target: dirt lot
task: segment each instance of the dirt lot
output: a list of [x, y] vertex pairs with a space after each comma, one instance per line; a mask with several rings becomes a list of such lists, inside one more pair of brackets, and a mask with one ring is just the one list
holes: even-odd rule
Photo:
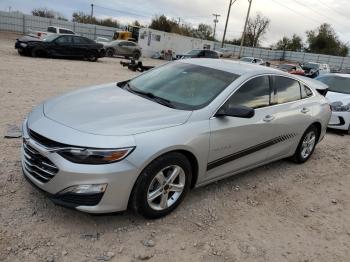
[[[4, 139], [2, 134], [0, 140], [0, 261], [136, 261], [140, 260], [159, 261], [310, 261], [350, 261], [350, 136], [343, 136], [329, 131], [325, 138], [318, 146], [312, 158], [303, 165], [296, 165], [286, 160], [280, 161], [192, 191], [178, 209], [166, 218], [149, 222], [129, 212], [114, 215], [94, 216], [55, 206], [22, 178], [19, 155], [21, 139]], [[135, 74], [119, 65], [119, 59], [105, 58], [96, 63], [56, 59], [36, 59], [18, 56], [13, 47], [16, 35], [0, 32], [0, 134], [4, 133], [6, 124], [20, 124], [32, 107], [41, 101], [62, 93], [86, 86], [126, 79]], [[161, 62], [147, 59], [146, 64], [156, 64]]]

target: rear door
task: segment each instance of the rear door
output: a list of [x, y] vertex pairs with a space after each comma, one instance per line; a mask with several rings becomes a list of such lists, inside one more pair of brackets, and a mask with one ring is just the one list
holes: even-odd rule
[[274, 144], [271, 148], [271, 153], [270, 158], [277, 158], [284, 155], [287, 155], [295, 151], [301, 137], [307, 128], [313, 121], [312, 112], [312, 105], [309, 101], [308, 97], [312, 96], [313, 94], [311, 90], [294, 79], [286, 76], [279, 76], [275, 75], [270, 77], [274, 95], [272, 100], [274, 104], [273, 108], [271, 124], [273, 124], [273, 128], [274, 136], [279, 138], [279, 142]]
[[73, 47], [73, 37], [69, 35], [64, 35], [59, 37], [53, 42], [55, 42], [53, 46], [56, 55], [63, 56], [72, 56], [74, 52]]
[[224, 117], [212, 117], [210, 120], [210, 128], [211, 128], [209, 157], [207, 169], [207, 178], [208, 180], [227, 175], [233, 172], [257, 165], [268, 160], [270, 147], [273, 142], [276, 139], [271, 120], [274, 109], [271, 105], [271, 97], [270, 78], [266, 75], [252, 78], [245, 83], [236, 91], [232, 95], [225, 103], [224, 106], [228, 103], [235, 106], [240, 105], [251, 107], [255, 109], [255, 114], [252, 118]]
[[88, 51], [90, 43], [89, 44], [89, 39], [83, 38], [85, 37], [73, 36], [73, 40], [72, 53], [73, 56], [82, 57], [86, 55]]

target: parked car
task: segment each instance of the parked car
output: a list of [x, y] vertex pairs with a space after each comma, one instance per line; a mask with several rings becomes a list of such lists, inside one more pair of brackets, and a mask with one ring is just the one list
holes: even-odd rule
[[331, 106], [332, 112], [332, 116], [328, 126], [331, 128], [343, 130], [347, 131], [348, 134], [350, 134], [350, 74], [324, 74], [316, 78], [316, 79], [328, 85], [328, 91], [326, 97], [329, 101]]
[[229, 58], [233, 56], [233, 51], [229, 49], [225, 48], [220, 48], [218, 51], [220, 55], [220, 57], [227, 58]]
[[318, 93], [317, 88], [324, 89], [324, 85], [314, 80], [300, 78], [275, 69], [225, 60], [205, 59], [184, 59], [165, 64], [127, 81], [78, 90], [47, 101], [35, 107], [23, 124], [22, 164], [24, 175], [37, 187], [47, 192], [55, 203], [91, 213], [99, 213], [120, 211], [130, 207], [147, 218], [156, 218], [168, 214], [180, 204], [188, 190], [283, 158], [292, 157], [296, 163], [303, 163], [309, 159], [318, 143], [324, 136], [331, 113], [327, 99]]
[[132, 57], [134, 59], [138, 59], [142, 56], [141, 47], [136, 43], [131, 41], [121, 40], [117, 40], [105, 43], [104, 42], [104, 47], [106, 50], [106, 56], [111, 57], [115, 55], [119, 56], [123, 56], [126, 58]]
[[176, 57], [177, 59], [192, 58], [212, 58], [216, 59], [220, 57], [219, 56], [218, 52], [212, 50], [204, 49], [194, 49], [184, 54], [177, 54]]
[[112, 40], [104, 37], [97, 37], [95, 40], [96, 44], [97, 43], [103, 44], [111, 41]]
[[259, 58], [249, 57], [244, 57], [240, 58], [241, 63], [242, 62], [251, 63], [261, 65], [265, 64], [264, 63], [264, 61], [263, 60]]
[[37, 37], [42, 39], [49, 35], [56, 34], [70, 34], [74, 35], [75, 33], [71, 30], [70, 29], [53, 26], [49, 26], [46, 32], [44, 31], [32, 31], [30, 34], [30, 36]]
[[72, 57], [85, 58], [91, 61], [97, 61], [97, 59], [105, 55], [105, 51], [102, 44], [95, 43], [94, 41], [87, 38], [81, 36], [69, 35], [50, 35], [46, 37], [42, 40], [37, 38], [34, 38], [29, 36], [25, 36], [18, 39], [15, 44], [15, 47], [20, 55], [29, 55], [33, 57]]
[[318, 76], [319, 75], [327, 74], [330, 73], [330, 68], [328, 64], [323, 64], [312, 62], [307, 62], [302, 65], [302, 69], [305, 71], [305, 75], [309, 77], [314, 78]]
[[304, 70], [299, 65], [295, 64], [281, 64], [276, 67], [281, 70], [289, 73], [292, 74], [304, 76], [305, 74]]

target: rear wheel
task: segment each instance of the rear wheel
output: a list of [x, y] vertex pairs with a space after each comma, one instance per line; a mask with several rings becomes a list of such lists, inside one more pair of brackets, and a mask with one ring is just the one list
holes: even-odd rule
[[181, 203], [189, 189], [192, 176], [190, 161], [182, 154], [174, 152], [159, 157], [146, 167], [140, 175], [135, 184], [130, 201], [131, 207], [138, 213], [147, 218], [159, 218], [168, 214], [171, 212]]
[[316, 126], [312, 125], [307, 129], [303, 135], [295, 152], [295, 153], [292, 158], [294, 162], [299, 163], [303, 163], [307, 161], [311, 156], [314, 151], [317, 142], [319, 137], [319, 132]]
[[87, 56], [87, 60], [91, 62], [96, 62], [98, 58], [96, 52], [92, 51], [90, 51]]
[[140, 57], [141, 56], [139, 52], [135, 52], [134, 54], [133, 52], [133, 59], [138, 60]]

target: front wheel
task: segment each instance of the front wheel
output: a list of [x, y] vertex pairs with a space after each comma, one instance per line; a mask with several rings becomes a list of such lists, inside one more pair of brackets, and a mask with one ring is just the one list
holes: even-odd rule
[[189, 189], [192, 177], [191, 164], [185, 156], [179, 153], [175, 152], [159, 157], [146, 167], [140, 175], [135, 184], [132, 194], [130, 203], [132, 208], [138, 213], [142, 215], [146, 218], [160, 218], [170, 213], [181, 203]]
[[140, 57], [141, 56], [139, 52], [135, 52], [134, 54], [133, 52], [133, 59], [138, 60]]
[[108, 57], [113, 57], [114, 55], [114, 50], [110, 48], [108, 50], [107, 48], [106, 55]]
[[317, 128], [313, 125], [307, 129], [303, 135], [295, 152], [295, 153], [292, 158], [294, 162], [299, 163], [303, 163], [307, 161], [311, 156], [314, 151], [316, 145], [318, 140], [319, 134], [319, 132]]

